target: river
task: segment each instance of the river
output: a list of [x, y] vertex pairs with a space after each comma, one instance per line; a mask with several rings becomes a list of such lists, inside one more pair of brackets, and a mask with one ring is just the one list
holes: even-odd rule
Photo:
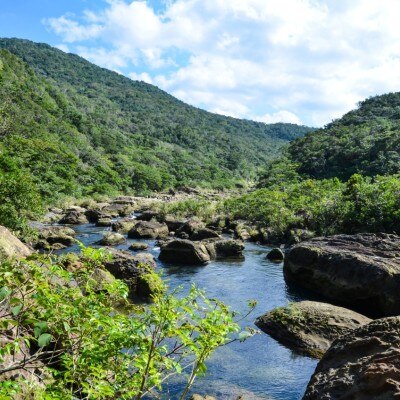
[[[242, 343], [236, 343], [220, 348], [207, 363], [208, 371], [206, 377], [196, 380], [192, 393], [209, 394], [221, 399], [234, 399], [243, 394], [246, 400], [255, 399], [296, 400], [301, 399], [307, 384], [317, 364], [317, 360], [297, 355], [290, 350], [282, 346], [266, 334], [261, 333]], [[158, 260], [158, 267], [171, 288], [183, 285], [186, 289], [193, 283], [206, 290], [208, 297], [216, 297], [228, 304], [234, 311], [243, 312], [247, 311], [247, 300], [255, 299], [259, 302], [254, 312], [240, 323], [244, 326], [253, 326], [256, 317], [276, 307], [285, 305], [290, 302], [306, 299], [315, 299], [309, 293], [295, 291], [286, 285], [283, 277], [282, 264], [273, 263], [267, 260], [268, 247], [246, 242], [244, 261], [216, 261], [200, 267], [166, 265]], [[75, 226], [77, 233], [77, 239], [87, 246], [92, 246], [100, 239], [107, 228], [100, 228], [90, 224]], [[173, 382], [165, 388], [167, 392], [166, 397], [174, 399], [180, 388], [179, 382]], [[145, 240], [149, 245], [149, 251], [157, 259], [159, 250], [154, 241]], [[126, 250], [133, 240], [128, 239], [127, 243], [116, 247]], [[76, 245], [62, 251], [67, 252], [80, 250]]]

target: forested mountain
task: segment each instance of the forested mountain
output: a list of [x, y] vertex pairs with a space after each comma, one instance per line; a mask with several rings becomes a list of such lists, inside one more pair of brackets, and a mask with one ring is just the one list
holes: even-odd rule
[[360, 173], [367, 176], [394, 174], [400, 172], [400, 93], [390, 93], [384, 95], [372, 97], [360, 103], [358, 108], [348, 113], [341, 118], [332, 122], [324, 128], [311, 133], [291, 143], [289, 147], [289, 158], [294, 162], [299, 164], [298, 173], [317, 178], [338, 177], [342, 179], [348, 179], [353, 173]]
[[30, 171], [44, 196], [53, 197], [57, 192], [71, 195], [137, 190], [157, 190], [182, 184], [226, 186], [240, 179], [253, 177], [259, 167], [276, 154], [287, 142], [308, 132], [310, 128], [289, 124], [266, 124], [216, 115], [188, 105], [152, 85], [131, 80], [114, 72], [96, 66], [76, 55], [68, 54], [46, 45], [18, 39], [0, 39], [2, 69], [0, 77], [0, 131], [3, 154], [7, 154], [19, 165]]

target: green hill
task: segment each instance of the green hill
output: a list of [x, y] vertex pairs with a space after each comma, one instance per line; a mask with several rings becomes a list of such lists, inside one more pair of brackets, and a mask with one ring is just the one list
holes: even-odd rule
[[[1, 56], [3, 67], [1, 74], [0, 100], [1, 136], [0, 142], [11, 156], [17, 158], [20, 164], [31, 171], [43, 194], [54, 197], [55, 193], [74, 195], [109, 192], [110, 190], [127, 191], [157, 190], [184, 184], [220, 187], [228, 186], [241, 179], [252, 179], [260, 167], [277, 154], [287, 142], [308, 132], [310, 128], [289, 124], [266, 124], [216, 115], [188, 105], [152, 85], [131, 80], [114, 72], [96, 66], [76, 55], [68, 54], [47, 45], [18, 39], [0, 39]], [[19, 58], [11, 56], [7, 50]]]
[[360, 103], [358, 108], [348, 113], [341, 118], [328, 125], [324, 128], [311, 133], [291, 143], [289, 147], [289, 158], [300, 165], [298, 172], [316, 178], [338, 177], [346, 181], [354, 172], [369, 176], [394, 174], [400, 172], [400, 93], [390, 93], [384, 95], [372, 97]]

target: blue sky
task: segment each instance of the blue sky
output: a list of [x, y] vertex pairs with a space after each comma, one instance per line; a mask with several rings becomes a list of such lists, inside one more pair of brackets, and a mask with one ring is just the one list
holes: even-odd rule
[[0, 36], [24, 38], [47, 43], [69, 52], [77, 53], [95, 63], [131, 77], [154, 84], [189, 103], [217, 113], [267, 122], [290, 122], [321, 126], [356, 106], [357, 102], [369, 96], [400, 90], [400, 31], [397, 26], [400, 15], [400, 0], [234, 0], [154, 0], [142, 1], [120, 0], [0, 0]]

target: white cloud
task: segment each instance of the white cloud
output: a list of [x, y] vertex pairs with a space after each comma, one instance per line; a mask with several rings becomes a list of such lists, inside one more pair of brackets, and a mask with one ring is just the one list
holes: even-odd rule
[[153, 80], [149, 74], [145, 72], [139, 73], [132, 72], [128, 74], [129, 77], [134, 80], [143, 81], [152, 84], [153, 82]]
[[357, 102], [371, 95], [400, 90], [400, 32], [397, 19], [400, 14], [400, 2], [396, 0], [342, 0], [336, 2], [329, 0], [171, 0], [162, 13], [154, 11], [146, 1], [109, 0], [106, 8], [100, 12], [86, 11], [80, 18], [69, 15], [48, 19], [47, 24], [74, 51], [96, 63], [108, 68], [121, 70], [127, 75], [136, 69], [149, 72], [130, 75], [154, 83], [184, 100], [212, 111], [247, 118], [253, 117], [269, 122], [280, 119], [290, 122], [300, 121], [312, 125], [322, 125], [354, 107]]
[[286, 110], [282, 110], [274, 113], [267, 113], [262, 116], [257, 117], [257, 116], [253, 118], [254, 120], [267, 123], [274, 123], [283, 122], [297, 124], [302, 124], [302, 122], [299, 118], [298, 116], [291, 112]]

